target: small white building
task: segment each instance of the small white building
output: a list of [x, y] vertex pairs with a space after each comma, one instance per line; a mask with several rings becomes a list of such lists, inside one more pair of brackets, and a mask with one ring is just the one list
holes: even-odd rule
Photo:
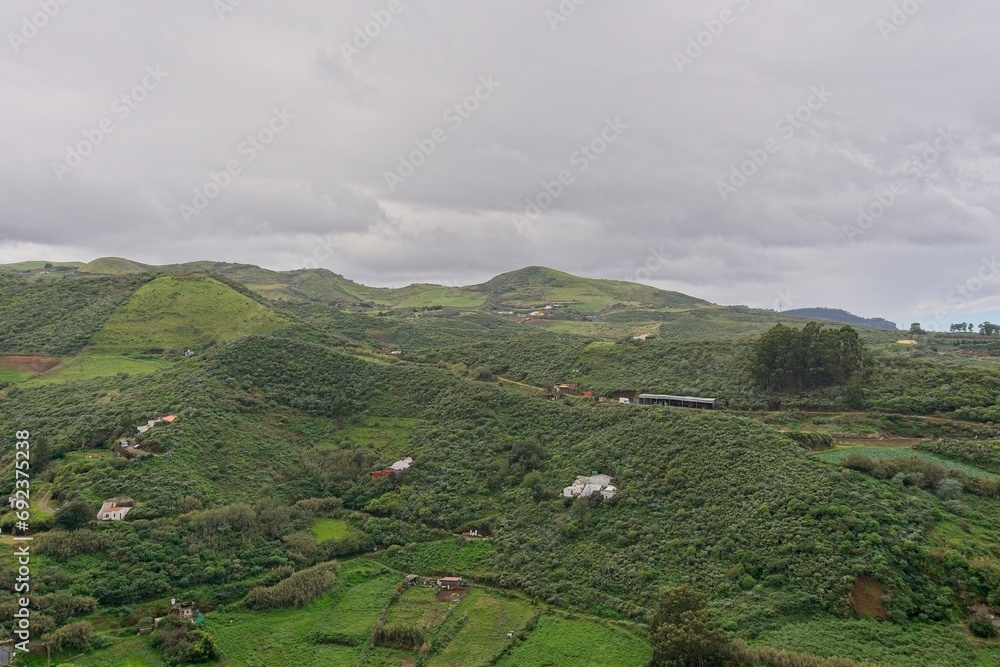
[[413, 461], [413, 457], [406, 457], [392, 464], [389, 469], [394, 471], [401, 472], [409, 468]]
[[607, 475], [601, 474], [588, 477], [584, 476], [578, 476], [572, 485], [564, 488], [563, 492], [563, 496], [572, 498], [583, 497], [588, 497], [595, 494], [600, 494], [603, 498], [608, 499], [613, 498], [617, 492], [617, 488], [612, 485], [613, 478]]
[[121, 497], [106, 500], [102, 504], [101, 510], [97, 514], [97, 521], [122, 521], [127, 513], [134, 507], [135, 501], [129, 498]]

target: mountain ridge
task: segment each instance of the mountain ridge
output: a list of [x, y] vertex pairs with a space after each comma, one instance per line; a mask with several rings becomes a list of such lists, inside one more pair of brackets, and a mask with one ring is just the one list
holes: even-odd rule
[[[449, 308], [462, 310], [523, 311], [522, 315], [551, 306], [546, 312], [550, 318], [563, 319], [567, 310], [574, 310], [578, 319], [641, 311], [663, 313], [704, 312], [725, 307], [691, 295], [626, 281], [584, 277], [542, 266], [529, 266], [499, 274], [482, 283], [464, 286], [451, 286], [415, 283], [399, 288], [371, 287], [324, 268], [278, 271], [250, 264], [206, 260], [160, 265], [147, 264], [120, 257], [101, 257], [88, 262], [23, 262], [0, 266], [0, 271], [33, 279], [38, 282], [80, 277], [205, 273], [223, 277], [270, 301], [307, 302], [365, 308], [397, 310], [419, 310]], [[821, 319], [830, 323], [841, 323], [883, 330], [897, 330], [895, 324], [882, 318], [864, 318], [840, 309], [811, 308], [786, 311], [783, 316]]]

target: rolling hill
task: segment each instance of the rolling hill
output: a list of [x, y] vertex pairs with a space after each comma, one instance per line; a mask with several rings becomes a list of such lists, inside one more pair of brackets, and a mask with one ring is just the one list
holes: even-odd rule
[[840, 309], [820, 308], [803, 308], [784, 311], [785, 315], [797, 317], [828, 320], [856, 326], [862, 326], [880, 330], [895, 331], [899, 330], [896, 323], [880, 318], [865, 318]]
[[[66, 264], [64, 270], [78, 276], [109, 275], [203, 273], [224, 276], [269, 299], [308, 301], [354, 306], [405, 309], [449, 308], [494, 310], [503, 308], [532, 309], [554, 303], [588, 314], [606, 313], [638, 308], [660, 311], [672, 311], [709, 307], [713, 305], [701, 299], [644, 285], [619, 281], [584, 278], [542, 267], [529, 267], [500, 275], [480, 285], [462, 287], [416, 284], [394, 289], [365, 286], [325, 269], [305, 269], [290, 271], [274, 271], [251, 265], [208, 261], [166, 265], [148, 265], [121, 258], [106, 257], [72, 268]], [[35, 262], [18, 265], [0, 265], [0, 270], [8, 272], [18, 271], [37, 278], [42, 270]]]
[[682, 310], [714, 306], [709, 302], [679, 293], [659, 289], [636, 283], [620, 281], [582, 278], [566, 273], [543, 267], [534, 266], [499, 275], [485, 283], [467, 288], [487, 295], [487, 306], [492, 307], [512, 306], [518, 308], [533, 308], [549, 304], [558, 304], [573, 307], [583, 312], [594, 313], [607, 310], [634, 307], [674, 310]]
[[253, 333], [267, 333], [291, 324], [289, 320], [273, 312], [265, 306], [210, 277], [203, 275], [162, 275], [148, 282], [138, 289], [129, 300], [114, 311], [91, 341], [93, 350], [99, 352], [130, 353], [168, 350], [201, 349], [221, 341]]
[[[216, 637], [226, 665], [261, 659], [277, 664], [442, 665], [644, 664], [652, 648], [646, 625], [662, 588], [689, 583], [708, 596], [712, 626], [753, 648], [740, 667], [814, 666], [971, 667], [999, 664], [1000, 642], [970, 636], [970, 614], [1000, 607], [1000, 404], [1000, 359], [959, 355], [947, 334], [927, 334], [919, 350], [895, 344], [904, 334], [866, 329], [865, 340], [874, 342], [869, 372], [850, 384], [783, 393], [763, 390], [750, 373], [754, 340], [779, 322], [799, 326], [807, 320], [769, 311], [717, 306], [682, 294], [529, 267], [465, 289], [421, 284], [395, 290], [365, 287], [326, 270], [275, 272], [248, 265], [204, 262], [154, 267], [107, 258], [52, 282], [33, 264], [0, 274], [0, 435], [0, 494], [16, 489], [14, 433], [30, 431], [38, 632], [67, 638], [52, 658], [86, 667], [171, 664], [161, 645], [136, 631], [147, 620], [165, 615], [169, 599], [195, 600], [207, 618], [202, 630]], [[253, 607], [254, 592], [288, 587], [339, 560], [337, 579], [278, 609]], [[717, 396], [717, 411], [699, 411], [621, 404], [615, 396], [645, 392]], [[403, 584], [406, 575], [467, 577], [475, 584], [463, 602]], [[598, 472], [614, 477], [618, 495], [571, 499], [562, 491], [575, 477]], [[96, 524], [92, 519], [103, 500], [123, 496], [137, 501], [124, 522]], [[594, 396], [543, 401], [553, 382], [577, 383]], [[414, 460], [404, 474], [376, 478], [371, 474], [408, 455]], [[548, 317], [517, 318], [493, 313], [555, 305]], [[15, 606], [9, 589], [0, 591], [0, 623], [10, 623]], [[17, 564], [11, 549], [0, 551], [0, 570]], [[140, 433], [137, 426], [167, 414], [176, 417]], [[0, 527], [11, 528], [15, 514], [0, 512]], [[639, 329], [655, 334], [645, 341], [629, 335]]]

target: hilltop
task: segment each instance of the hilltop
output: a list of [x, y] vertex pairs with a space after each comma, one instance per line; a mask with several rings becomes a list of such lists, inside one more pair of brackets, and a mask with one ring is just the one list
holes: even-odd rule
[[783, 313], [788, 316], [828, 320], [858, 326], [862, 326], [881, 330], [894, 331], [898, 330], [897, 324], [882, 318], [864, 318], [841, 309], [837, 309], [817, 307], [818, 308], [805, 308], [788, 310]]
[[679, 293], [662, 290], [644, 285], [620, 281], [582, 278], [544, 267], [534, 266], [496, 276], [485, 283], [467, 288], [487, 295], [487, 303], [496, 307], [510, 306], [522, 308], [531, 308], [550, 303], [573, 307], [588, 312], [597, 312], [615, 307], [619, 309], [631, 307], [678, 310], [713, 306], [709, 302]]
[[[336, 304], [344, 308], [404, 310], [451, 309], [486, 311], [513, 311], [522, 317], [547, 306], [553, 306], [537, 324], [547, 329], [580, 334], [588, 328], [573, 324], [601, 319], [604, 326], [588, 327], [604, 333], [642, 333], [683, 316], [715, 324], [697, 327], [698, 335], [720, 328], [732, 333], [758, 333], [761, 322], [809, 318], [893, 331], [896, 325], [879, 318], [861, 318], [841, 310], [821, 308], [789, 311], [778, 316], [741, 307], [723, 308], [697, 297], [631, 282], [581, 277], [545, 267], [533, 266], [501, 274], [481, 284], [462, 287], [416, 284], [396, 289], [365, 286], [326, 269], [275, 271], [248, 264], [208, 261], [163, 265], [148, 265], [123, 258], [105, 257], [86, 263], [25, 262], [0, 266], [0, 271], [42, 281], [80, 277], [203, 273], [223, 277], [269, 300]], [[630, 327], [608, 325], [630, 321]]]

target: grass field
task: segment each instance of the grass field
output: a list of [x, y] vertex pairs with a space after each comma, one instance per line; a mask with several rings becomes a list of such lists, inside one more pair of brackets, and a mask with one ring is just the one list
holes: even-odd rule
[[[80, 657], [75, 657], [71, 664], [77, 667], [165, 667], [166, 664], [158, 652], [149, 647], [145, 637], [137, 637], [117, 643], [108, 648], [92, 652]], [[28, 664], [34, 667], [43, 667], [46, 663], [45, 659], [33, 655]], [[53, 664], [63, 664], [54, 657]], [[67, 655], [63, 658], [69, 658], [73, 656]]]
[[428, 667], [471, 667], [490, 664], [512, 640], [506, 636], [509, 631], [518, 632], [527, 625], [537, 611], [528, 602], [489, 595], [480, 590], [474, 590], [460, 604], [454, 613], [465, 619], [456, 635], [441, 652], [434, 655], [427, 661]]
[[418, 627], [424, 630], [434, 629], [444, 620], [452, 603], [437, 600], [438, 589], [418, 587], [411, 587], [403, 593], [399, 599], [392, 607], [386, 625], [401, 624]]
[[411, 572], [423, 575], [461, 575], [475, 577], [490, 573], [490, 559], [494, 548], [491, 542], [480, 540], [470, 540], [460, 545], [453, 539], [421, 543], [414, 543], [401, 548], [391, 548], [379, 554], [379, 560], [399, 571]]
[[[371, 627], [383, 611], [399, 580], [398, 575], [364, 562], [347, 562], [342, 567], [334, 590], [299, 609], [285, 609], [262, 612], [233, 611], [210, 615], [208, 627], [215, 635], [228, 664], [266, 667], [326, 667], [353, 666], [359, 664], [363, 645], [367, 641]], [[309, 634], [315, 632], [325, 635], [338, 635], [352, 638], [358, 643], [355, 647], [312, 641]]]
[[783, 650], [804, 652], [819, 656], [835, 655], [876, 664], [898, 667], [976, 667], [978, 658], [972, 643], [962, 626], [913, 622], [902, 625], [869, 620], [841, 620], [829, 619], [790, 624], [759, 637], [758, 642]]
[[347, 536], [352, 532], [348, 523], [342, 520], [327, 518], [316, 520], [311, 529], [318, 543], [322, 543], [330, 540], [341, 539]]
[[565, 333], [614, 340], [650, 333], [655, 334], [662, 323], [657, 321], [645, 322], [608, 322], [596, 321], [592, 322], [568, 320], [553, 320], [537, 325], [540, 329], [555, 333]]
[[46, 264], [52, 264], [51, 271], [60, 267], [67, 267], [76, 269], [84, 265], [82, 262], [58, 262], [36, 261], [25, 261], [22, 262], [0, 265], [0, 269], [5, 269], [15, 271], [31, 271], [44, 269]]
[[27, 372], [5, 371], [0, 369], [0, 383], [4, 382], [12, 384], [26, 380], [34, 376], [34, 373]]
[[386, 458], [385, 464], [389, 465], [395, 460], [412, 453], [410, 449], [415, 432], [424, 422], [418, 419], [398, 418], [381, 418], [371, 418], [362, 424], [352, 426], [349, 430], [342, 432], [341, 436], [348, 441], [367, 447]]
[[502, 667], [544, 667], [550, 665], [570, 665], [582, 667], [629, 667], [645, 665], [650, 658], [651, 650], [647, 643], [622, 631], [617, 631], [593, 622], [548, 616], [543, 616], [524, 642], [517, 646], [498, 663]]
[[456, 288], [436, 285], [417, 284], [392, 291], [392, 298], [393, 308], [420, 308], [438, 305], [445, 307], [458, 308], [475, 308], [481, 306], [486, 299], [486, 295]]
[[202, 349], [212, 343], [248, 334], [271, 332], [288, 324], [287, 320], [264, 306], [210, 277], [202, 275], [184, 276], [160, 276], [138, 289], [128, 302], [116, 310], [92, 340], [95, 350], [103, 352], [140, 352], [153, 349], [180, 350], [187, 348]]
[[25, 381], [24, 386], [33, 387], [62, 382], [67, 382], [100, 377], [112, 376], [124, 373], [132, 375], [141, 375], [154, 372], [167, 365], [168, 361], [160, 359], [137, 359], [113, 355], [95, 355], [83, 354], [76, 357], [69, 358], [65, 362], [48, 372]]
[[926, 461], [934, 462], [947, 469], [958, 471], [972, 478], [995, 478], [997, 475], [979, 468], [936, 456], [928, 453], [901, 447], [847, 447], [824, 452], [816, 456], [822, 460], [833, 463], [838, 463], [851, 454], [859, 454], [875, 460], [916, 457]]

